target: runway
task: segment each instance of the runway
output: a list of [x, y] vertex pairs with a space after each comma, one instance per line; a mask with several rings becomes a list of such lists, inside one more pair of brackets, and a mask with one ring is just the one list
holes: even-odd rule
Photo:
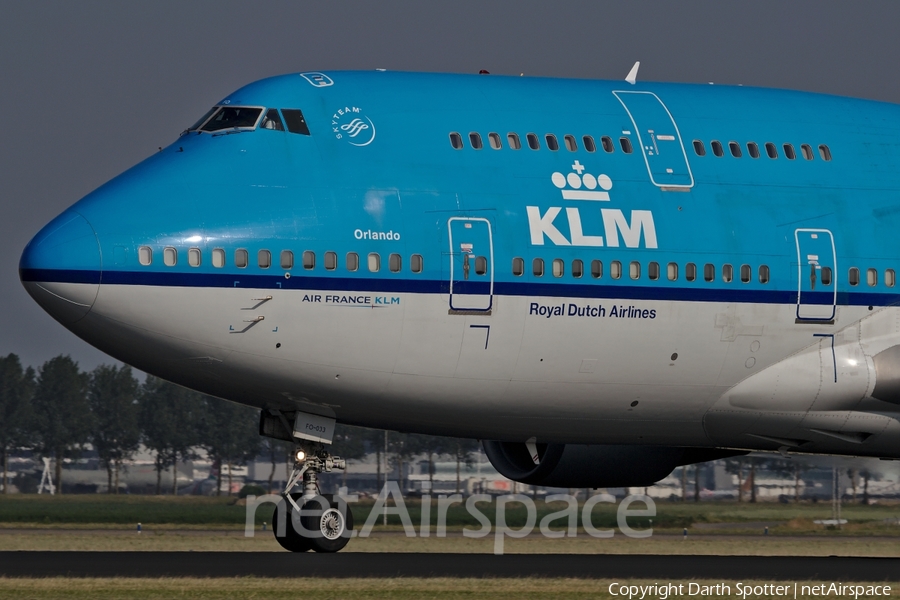
[[357, 577], [376, 578], [399, 577], [568, 577], [572, 578], [678, 580], [686, 579], [843, 582], [900, 580], [900, 558], [714, 556], [562, 554], [510, 554], [504, 555], [420, 553], [362, 553], [312, 554], [229, 552], [68, 552], [23, 551], [0, 553], [0, 577], [242, 577]]

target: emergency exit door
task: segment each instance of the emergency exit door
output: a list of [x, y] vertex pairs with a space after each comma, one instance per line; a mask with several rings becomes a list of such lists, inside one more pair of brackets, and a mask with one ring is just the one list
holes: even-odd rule
[[673, 117], [662, 101], [654, 93], [641, 91], [614, 91], [613, 93], [626, 110], [631, 121], [648, 170], [651, 182], [658, 187], [689, 188], [693, 186], [694, 182], [682, 139]]
[[837, 288], [836, 279], [836, 259], [833, 235], [828, 229], [796, 229], [795, 235], [798, 263], [798, 282], [797, 321], [833, 321], [835, 314]]
[[493, 263], [492, 234], [490, 220], [483, 218], [453, 217], [448, 220], [449, 244], [450, 311], [456, 311], [489, 313], [492, 308], [493, 282]]

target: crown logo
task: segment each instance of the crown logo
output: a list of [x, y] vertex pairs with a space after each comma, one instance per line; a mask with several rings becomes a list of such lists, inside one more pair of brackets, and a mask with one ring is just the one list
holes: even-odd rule
[[589, 173], [583, 173], [586, 169], [577, 159], [572, 166], [572, 172], [566, 176], [559, 172], [554, 172], [551, 177], [552, 183], [561, 190], [562, 198], [570, 200], [609, 201], [609, 191], [613, 184], [609, 176], [602, 174], [595, 176]]

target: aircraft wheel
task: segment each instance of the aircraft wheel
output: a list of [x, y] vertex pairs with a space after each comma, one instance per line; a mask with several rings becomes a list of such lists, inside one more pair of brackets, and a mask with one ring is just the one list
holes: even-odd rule
[[[287, 502], [285, 513], [287, 520], [284, 536], [278, 536], [278, 521], [281, 503], [276, 507], [272, 519], [273, 532], [279, 544], [290, 552], [304, 552], [311, 550], [318, 552], [336, 552], [344, 548], [349, 541], [349, 537], [354, 525], [352, 513], [346, 503], [338, 503], [332, 494], [309, 499], [301, 506], [304, 511], [316, 511], [311, 515], [301, 515], [302, 533], [297, 531], [293, 524], [293, 506]], [[298, 504], [302, 496], [299, 492], [290, 495]]]
[[[305, 552], [311, 549], [310, 539], [302, 536], [298, 533], [293, 525], [292, 520], [293, 506], [282, 499], [276, 507], [271, 520], [273, 533], [278, 543], [285, 549], [292, 552]], [[283, 510], [286, 517], [285, 530], [285, 536], [278, 536], [279, 526], [279, 514]], [[303, 495], [299, 493], [295, 493], [290, 496], [297, 502]], [[284, 510], [281, 506], [285, 506]]]
[[324, 495], [310, 499], [304, 504], [304, 510], [314, 510], [317, 514], [300, 516], [305, 530], [312, 532], [312, 537], [307, 540], [311, 549], [317, 552], [330, 553], [337, 552], [346, 546], [350, 538], [350, 532], [354, 529], [353, 517], [346, 502], [337, 502], [333, 495]]

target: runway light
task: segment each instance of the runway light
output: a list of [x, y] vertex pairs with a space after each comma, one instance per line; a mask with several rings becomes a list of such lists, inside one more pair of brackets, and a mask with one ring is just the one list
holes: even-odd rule
[[301, 462], [306, 459], [305, 458], [305, 452], [302, 450], [297, 450], [296, 455], [295, 453], [295, 458], [297, 462]]

